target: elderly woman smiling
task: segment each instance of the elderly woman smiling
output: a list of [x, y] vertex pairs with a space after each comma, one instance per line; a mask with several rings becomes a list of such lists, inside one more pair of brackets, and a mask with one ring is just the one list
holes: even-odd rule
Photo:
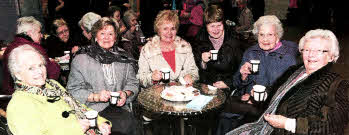
[[267, 110], [265, 111], [263, 116], [255, 123], [247, 124], [231, 132], [232, 135], [249, 132], [251, 134], [262, 133], [282, 135], [287, 134], [344, 134], [344, 130], [349, 120], [349, 102], [348, 93], [349, 83], [347, 80], [343, 80], [340, 74], [336, 73], [333, 68], [335, 63], [339, 56], [339, 48], [337, 39], [333, 33], [328, 30], [317, 29], [307, 32], [306, 34], [300, 41], [300, 45], [299, 49], [302, 54], [304, 65], [294, 72], [292, 69], [289, 73], [294, 73], [289, 77], [281, 78], [280, 82], [284, 82], [281, 86], [275, 85], [274, 87], [278, 89], [272, 99]]
[[148, 87], [161, 80], [162, 76], [160, 69], [165, 68], [171, 69], [170, 74], [170, 81], [176, 81], [182, 76], [187, 84], [191, 84], [199, 78], [198, 72], [198, 68], [196, 66], [190, 44], [181, 38], [176, 36], [179, 25], [179, 21], [176, 11], [165, 10], [160, 12], [157, 16], [154, 24], [154, 28], [158, 35], [155, 36], [142, 48], [139, 60], [139, 69], [137, 77], [139, 78], [142, 86]]
[[[114, 133], [132, 135], [136, 135], [140, 134], [138, 131], [137, 122], [131, 113], [130, 103], [135, 99], [135, 95], [137, 95], [139, 83], [136, 76], [132, 61], [129, 59], [124, 51], [117, 47], [117, 29], [114, 22], [109, 18], [102, 18], [94, 24], [91, 31], [93, 40], [92, 44], [81, 49], [74, 58], [71, 65], [71, 70], [68, 81], [67, 86], [68, 91], [72, 93], [72, 95], [82, 103], [100, 112], [100, 115], [107, 118], [113, 123], [112, 134]], [[119, 93], [120, 97], [116, 105], [108, 104], [111, 97], [111, 92], [115, 92]]]
[[[90, 132], [96, 132], [89, 128], [89, 122], [84, 114], [89, 109], [85, 106], [81, 104], [76, 100], [57, 82], [53, 80], [46, 80], [46, 74], [45, 59], [39, 52], [29, 45], [23, 45], [15, 49], [10, 53], [8, 66], [12, 76], [16, 82], [15, 81], [16, 90], [7, 108], [7, 119], [11, 132], [16, 135], [40, 135], [44, 134], [57, 135], [67, 134], [82, 135], [84, 134], [89, 135]], [[106, 124], [106, 119], [99, 117], [97, 118], [98, 124], [98, 129], [105, 135], [110, 134], [110, 125]], [[61, 115], [65, 112], [71, 113], [67, 116]]]

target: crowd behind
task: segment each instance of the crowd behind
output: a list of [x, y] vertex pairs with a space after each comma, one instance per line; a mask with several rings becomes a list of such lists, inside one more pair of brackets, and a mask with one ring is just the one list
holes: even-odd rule
[[[34, 15], [21, 17], [17, 20], [16, 33], [14, 39], [1, 49], [2, 75], [2, 85], [1, 94], [12, 95], [11, 101], [1, 104], [1, 109], [6, 110], [2, 117], [6, 117], [9, 129], [14, 135], [61, 134], [116, 134], [139, 135], [144, 134], [142, 124], [161, 118], [145, 112], [138, 116], [134, 114], [138, 93], [147, 88], [163, 83], [161, 69], [170, 69], [170, 82], [184, 81], [188, 86], [198, 83], [211, 85], [220, 89], [224, 92], [227, 100], [213, 118], [215, 123], [210, 123], [214, 128], [213, 134], [221, 135], [258, 134], [342, 134], [349, 133], [349, 101], [348, 94], [349, 82], [333, 69], [339, 56], [339, 44], [336, 36], [331, 30], [321, 29], [309, 30], [298, 43], [283, 40], [284, 30], [284, 19], [279, 15], [269, 15], [259, 14], [261, 9], [248, 0], [234, 0], [227, 3], [196, 0], [186, 0], [181, 2], [161, 1], [162, 7], [151, 22], [138, 20], [143, 17], [138, 6], [133, 7], [127, 2], [114, 0], [102, 5], [108, 5], [104, 8], [84, 14], [76, 23], [69, 24], [73, 19], [67, 17], [68, 11], [64, 9], [64, 0], [57, 0], [54, 7], [49, 8], [53, 17], [43, 21]], [[97, 127], [92, 129], [85, 113], [92, 109], [98, 112]], [[254, 98], [256, 85], [266, 86], [266, 98], [259, 102]], [[118, 93], [120, 99], [113, 105], [109, 103], [113, 93]], [[253, 72], [253, 61], [259, 61], [258, 73]], [[206, 134], [208, 129], [200, 129], [199, 134]], [[217, 60], [211, 54], [218, 49]]]

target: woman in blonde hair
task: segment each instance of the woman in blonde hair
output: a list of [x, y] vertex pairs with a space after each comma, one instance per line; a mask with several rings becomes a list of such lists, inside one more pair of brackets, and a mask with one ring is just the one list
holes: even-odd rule
[[182, 76], [187, 84], [193, 84], [199, 77], [198, 73], [198, 69], [196, 66], [193, 55], [191, 45], [183, 39], [176, 35], [179, 25], [179, 20], [176, 12], [169, 10], [162, 10], [157, 16], [154, 24], [154, 28], [157, 33], [147, 44], [142, 48], [139, 60], [139, 68], [137, 77], [140, 81], [140, 83], [143, 87], [147, 87], [151, 86], [156, 83], [160, 82], [162, 76], [160, 70], [162, 68], [167, 68], [171, 69], [170, 74], [170, 81], [176, 81]]

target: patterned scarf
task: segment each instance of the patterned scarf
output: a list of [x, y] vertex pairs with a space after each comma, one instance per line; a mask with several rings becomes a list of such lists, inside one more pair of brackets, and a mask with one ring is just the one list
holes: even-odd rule
[[273, 97], [267, 109], [256, 122], [252, 123], [248, 123], [241, 126], [227, 133], [226, 135], [269, 135], [273, 132], [274, 128], [267, 122], [265, 121], [263, 116], [266, 114], [275, 114], [275, 112], [279, 104], [283, 97], [292, 87], [305, 80], [308, 77], [299, 78], [304, 72], [305, 74], [305, 69], [303, 65], [302, 67], [298, 69], [295, 73], [292, 74], [289, 78], [277, 91]]
[[[47, 101], [50, 102], [58, 101], [62, 98], [72, 109], [73, 110], [69, 112], [76, 115], [75, 116], [79, 119], [86, 119], [86, 117], [84, 113], [87, 112], [86, 108], [83, 107], [77, 100], [72, 97], [70, 93], [66, 92], [66, 90], [62, 89], [58, 84], [50, 80], [46, 80], [46, 85], [49, 85], [53, 87], [51, 88], [42, 88], [30, 86], [28, 86], [19, 81], [16, 81], [15, 84], [16, 91], [22, 91], [37, 95], [49, 97]], [[90, 129], [84, 133], [86, 134], [84, 135], [101, 135], [101, 133], [97, 128], [95, 129]]]

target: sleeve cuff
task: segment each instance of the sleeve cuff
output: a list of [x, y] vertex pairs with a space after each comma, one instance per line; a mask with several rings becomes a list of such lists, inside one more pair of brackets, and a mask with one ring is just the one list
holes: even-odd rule
[[289, 131], [293, 133], [295, 133], [296, 127], [296, 119], [293, 119], [287, 118], [285, 126], [285, 128], [288, 132]]

